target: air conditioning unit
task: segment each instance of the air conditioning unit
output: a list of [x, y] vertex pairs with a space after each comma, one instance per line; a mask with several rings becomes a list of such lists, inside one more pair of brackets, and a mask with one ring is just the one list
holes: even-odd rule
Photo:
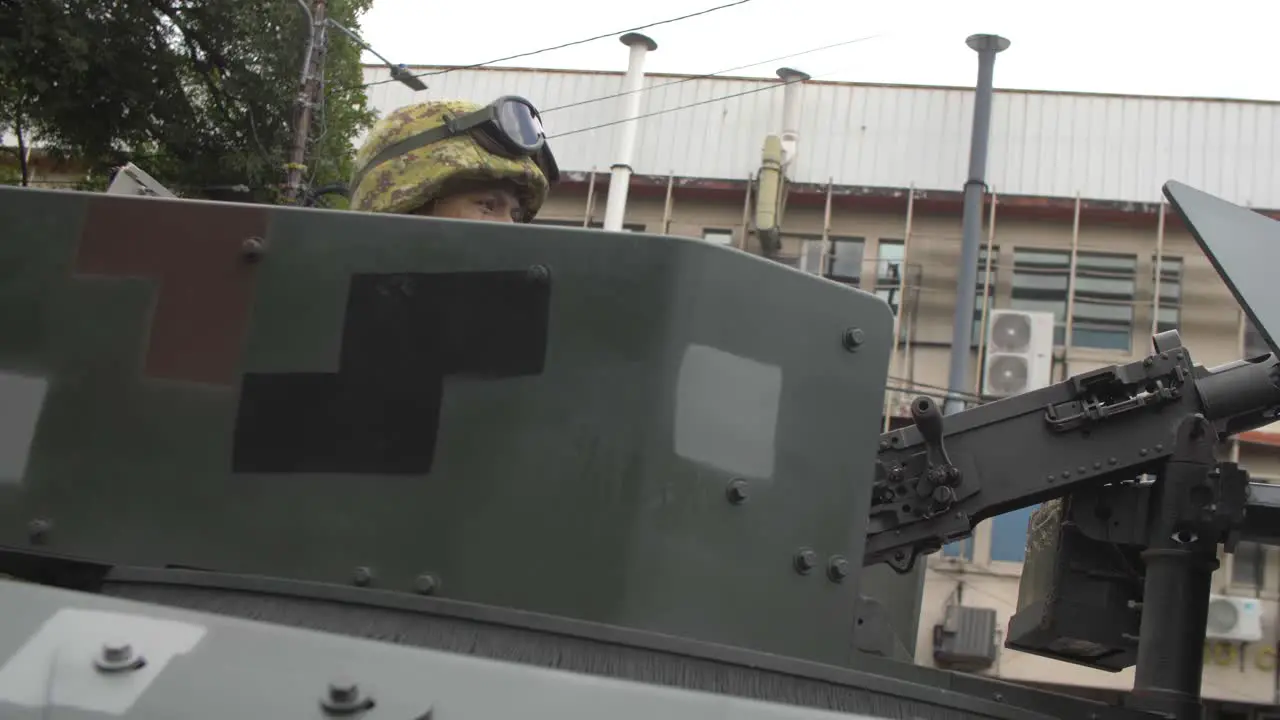
[[1054, 313], [1011, 310], [990, 310], [982, 380], [982, 391], [984, 395], [996, 397], [1009, 397], [1042, 388], [1050, 384], [1054, 341]]
[[1261, 604], [1257, 599], [1251, 598], [1211, 595], [1209, 603], [1206, 635], [1206, 639], [1236, 642], [1256, 642], [1263, 639], [1261, 620]]

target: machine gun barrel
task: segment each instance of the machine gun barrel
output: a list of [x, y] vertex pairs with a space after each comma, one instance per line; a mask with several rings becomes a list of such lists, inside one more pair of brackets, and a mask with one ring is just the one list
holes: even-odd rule
[[[1096, 370], [1041, 389], [939, 419], [929, 398], [918, 398], [911, 406], [917, 424], [882, 434], [863, 565], [885, 561], [901, 573], [910, 569], [916, 557], [971, 534], [974, 526], [983, 519], [1069, 494], [1075, 489], [1131, 480], [1160, 468], [1172, 454], [1180, 422], [1197, 414], [1212, 422], [1220, 438], [1273, 422], [1275, 409], [1280, 406], [1280, 362], [1270, 355], [1208, 369], [1193, 365], [1175, 330], [1155, 336], [1155, 352], [1143, 360]], [[1280, 516], [1279, 493], [1270, 509]]]

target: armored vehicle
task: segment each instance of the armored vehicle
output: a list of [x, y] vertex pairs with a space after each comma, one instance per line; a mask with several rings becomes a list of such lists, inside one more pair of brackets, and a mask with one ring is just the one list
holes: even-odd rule
[[[1271, 421], [1280, 396], [1271, 355], [1211, 369], [1196, 366], [1174, 331], [1156, 336], [1152, 356], [944, 418], [926, 397], [913, 403], [913, 426], [879, 433], [893, 326], [888, 306], [874, 296], [735, 250], [681, 238], [202, 201], [4, 188], [0, 202], [0, 574], [0, 717], [43, 717], [600, 717], [1132, 719], [1197, 716], [1208, 563], [1216, 548], [1245, 536], [1266, 541], [1278, 501], [1212, 452], [1215, 440]], [[1133, 703], [1119, 707], [911, 664], [916, 587], [896, 575], [986, 517], [1046, 500], [1037, 565], [1015, 647], [1108, 669], [1138, 665]], [[1260, 326], [1267, 327], [1270, 289], [1237, 270], [1278, 226], [1260, 216], [1172, 182], [1165, 190]], [[1138, 558], [1148, 598], [1185, 598], [1096, 609], [1063, 591], [1095, 530], [1082, 517], [1134, 507], [1112, 539]], [[1117, 613], [1128, 635], [1087, 638], [1068, 621], [1080, 611]], [[1156, 622], [1188, 632], [1155, 634]]]

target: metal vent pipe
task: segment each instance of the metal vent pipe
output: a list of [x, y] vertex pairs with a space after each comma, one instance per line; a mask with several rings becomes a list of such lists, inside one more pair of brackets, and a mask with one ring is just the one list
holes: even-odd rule
[[964, 188], [962, 224], [963, 229], [948, 380], [949, 393], [944, 405], [945, 414], [950, 414], [964, 410], [963, 396], [969, 395], [970, 361], [980, 239], [993, 91], [993, 75], [995, 56], [1009, 47], [1011, 41], [997, 35], [976, 34], [966, 38], [966, 44], [978, 53], [979, 61], [968, 175]]
[[792, 68], [785, 67], [775, 70], [778, 77], [784, 81], [783, 120], [782, 130], [780, 135], [784, 154], [784, 165], [790, 166], [794, 162], [798, 140], [798, 130], [801, 107], [801, 98], [804, 82], [810, 79], [810, 75]]
[[608, 187], [605, 216], [603, 224], [606, 231], [618, 231], [622, 229], [632, 169], [631, 165], [636, 142], [644, 77], [643, 68], [646, 55], [658, 47], [655, 41], [641, 33], [628, 33], [621, 36], [620, 41], [630, 48], [628, 69], [624, 81], [623, 94], [620, 99], [623, 110], [623, 120], [621, 124], [616, 161], [611, 167], [611, 177]]

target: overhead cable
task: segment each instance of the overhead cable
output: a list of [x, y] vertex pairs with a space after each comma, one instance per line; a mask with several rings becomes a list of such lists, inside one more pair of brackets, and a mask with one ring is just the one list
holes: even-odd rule
[[[752, 0], [736, 0], [731, 2], [684, 15], [631, 28], [602, 34], [570, 42], [499, 58], [476, 64], [455, 67], [415, 74], [411, 77], [427, 77], [445, 74], [459, 70], [474, 69], [511, 60], [540, 54], [566, 48], [641, 30], [682, 21], [744, 4]], [[393, 78], [367, 83], [361, 87], [367, 87], [399, 81]]]
[[726, 69], [707, 74], [690, 76], [667, 82], [654, 85], [636, 90], [625, 91], [540, 110], [542, 114], [621, 97], [638, 92], [644, 92], [697, 80], [714, 78], [724, 74], [769, 63], [785, 60], [821, 51], [853, 44], [880, 37], [879, 35], [871, 35], [805, 50], [787, 55], [776, 57]]

